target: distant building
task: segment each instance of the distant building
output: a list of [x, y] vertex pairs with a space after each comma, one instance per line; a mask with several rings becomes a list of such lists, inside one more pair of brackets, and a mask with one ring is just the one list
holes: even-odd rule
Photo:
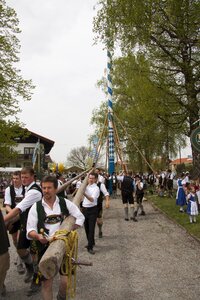
[[65, 169], [65, 173], [70, 174], [74, 173], [77, 174], [78, 174], [84, 171], [85, 170], [81, 168], [76, 166], [72, 166], [70, 167]]
[[18, 153], [18, 154], [16, 158], [7, 163], [6, 167], [14, 167], [21, 168], [27, 166], [33, 165], [33, 160], [35, 148], [38, 146], [40, 149], [39, 157], [41, 166], [44, 169], [48, 169], [48, 163], [52, 161], [49, 154], [51, 150], [54, 145], [54, 141], [28, 130], [27, 129], [27, 133], [28, 133], [26, 137], [20, 137], [16, 139], [17, 144], [15, 148], [15, 149]]
[[172, 171], [176, 170], [177, 165], [184, 164], [186, 165], [184, 166], [192, 165], [193, 161], [192, 157], [190, 156], [186, 157], [188, 158], [178, 158], [176, 159], [171, 161], [170, 164]]

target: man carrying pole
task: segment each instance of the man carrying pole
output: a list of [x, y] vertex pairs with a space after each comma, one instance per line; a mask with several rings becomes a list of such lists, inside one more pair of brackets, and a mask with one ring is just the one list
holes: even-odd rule
[[88, 243], [87, 248], [89, 253], [91, 254], [95, 254], [95, 250], [94, 252], [93, 247], [95, 244], [94, 236], [95, 234], [95, 226], [98, 214], [97, 202], [100, 194], [100, 191], [96, 183], [98, 176], [98, 174], [93, 172], [89, 174], [88, 180], [88, 184], [83, 195], [84, 195], [84, 198], [82, 203], [82, 207], [83, 213], [85, 217], [85, 221], [84, 225], [87, 239]]
[[[75, 218], [75, 223], [72, 229], [73, 230], [83, 225], [85, 218], [76, 205], [67, 199], [56, 196], [57, 188], [58, 184], [57, 179], [53, 176], [47, 176], [42, 179], [41, 185], [42, 185], [43, 196], [42, 200], [34, 204], [30, 210], [28, 217], [27, 226], [27, 235], [28, 239], [35, 240], [37, 241], [37, 246], [39, 258], [39, 261], [47, 249], [49, 244], [49, 238], [53, 236], [60, 228], [60, 226], [64, 218], [68, 217], [70, 215]], [[65, 267], [60, 269], [60, 282], [59, 289], [57, 297], [58, 300], [66, 300], [67, 279], [68, 271]], [[52, 290], [53, 278], [46, 278], [42, 277], [42, 300], [53, 300], [53, 292]]]

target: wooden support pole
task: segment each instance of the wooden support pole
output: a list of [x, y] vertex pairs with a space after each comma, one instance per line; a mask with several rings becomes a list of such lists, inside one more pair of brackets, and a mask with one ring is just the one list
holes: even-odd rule
[[96, 166], [99, 158], [99, 156], [103, 143], [103, 139], [105, 132], [107, 121], [107, 113], [104, 121], [104, 123], [103, 128], [98, 140], [98, 143], [96, 148], [97, 150], [97, 154], [95, 159], [94, 157], [94, 163]]
[[89, 168], [89, 169], [79, 174], [75, 177], [71, 179], [62, 185], [57, 189], [57, 194], [61, 192], [67, 188], [71, 183], [77, 179], [78, 179], [82, 176], [91, 171], [92, 168]]
[[[49, 279], [54, 277], [58, 272], [60, 268], [66, 249], [65, 242], [62, 240], [55, 240], [50, 244], [39, 263], [39, 269], [44, 276], [45, 278]], [[77, 192], [74, 198], [73, 203], [79, 206], [86, 188], [88, 181], [88, 175], [87, 175]], [[66, 230], [71, 231], [75, 222], [75, 218], [71, 216], [68, 216], [63, 222], [60, 227], [60, 230]]]
[[123, 168], [125, 172], [128, 172], [127, 167], [124, 162], [123, 159], [122, 148], [121, 150], [119, 137], [115, 123], [113, 122], [114, 135], [116, 148], [117, 152]]
[[133, 140], [130, 134], [128, 134], [128, 132], [125, 128], [120, 120], [116, 115], [115, 113], [115, 116], [117, 119], [123, 130], [127, 137], [128, 138], [129, 138], [132, 143], [132, 144], [136, 149], [144, 160], [146, 164], [147, 164], [154, 174], [155, 174], [155, 171], [154, 170], [143, 154], [140, 150], [136, 144]]

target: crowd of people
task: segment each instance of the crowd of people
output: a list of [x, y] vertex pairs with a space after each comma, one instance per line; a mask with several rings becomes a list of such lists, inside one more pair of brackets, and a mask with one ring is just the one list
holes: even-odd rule
[[[84, 226], [87, 243], [85, 247], [90, 255], [95, 255], [95, 228], [97, 224], [99, 238], [103, 238], [103, 201], [105, 198], [105, 207], [109, 208], [110, 197], [117, 198], [119, 190], [121, 192], [124, 214], [124, 220], [129, 221], [138, 222], [138, 215], [145, 216], [146, 214], [143, 203], [145, 192], [154, 193], [161, 197], [165, 195], [176, 198], [174, 194], [175, 189], [174, 182], [177, 181], [176, 203], [180, 208], [180, 212], [187, 212], [190, 223], [195, 223], [200, 203], [200, 189], [198, 185], [195, 185], [190, 181], [188, 172], [181, 175], [178, 179], [171, 170], [163, 171], [156, 174], [152, 173], [148, 174], [135, 174], [123, 171], [117, 175], [114, 171], [111, 175], [103, 173], [100, 169], [96, 169], [88, 175], [87, 184], [86, 188], [82, 196], [82, 200], [79, 208], [68, 198], [72, 198], [78, 191], [85, 177], [84, 175], [75, 180], [65, 189], [58, 193], [59, 188], [67, 181], [61, 173], [47, 175], [42, 178], [41, 182], [37, 181], [32, 167], [25, 167], [21, 171], [17, 171], [12, 174], [12, 180], [5, 190], [4, 200], [4, 204], [6, 212], [3, 217], [0, 209], [0, 295], [5, 296], [6, 292], [5, 281], [6, 273], [9, 268], [9, 242], [7, 230], [12, 238], [13, 244], [15, 246], [17, 255], [16, 265], [18, 274], [24, 275], [24, 283], [31, 283], [26, 296], [31, 296], [41, 290], [43, 300], [53, 300], [53, 293], [52, 288], [53, 280], [44, 278], [40, 273], [38, 267], [39, 262], [42, 256], [48, 248], [49, 244], [49, 237], [52, 237], [59, 229], [64, 219], [70, 215], [75, 218], [75, 223], [72, 230], [76, 230], [80, 227]], [[61, 300], [66, 298], [67, 276], [67, 271], [63, 272], [63, 266], [60, 270], [60, 282], [57, 299]]]
[[[38, 264], [40, 259], [48, 247], [49, 243], [48, 237], [55, 234], [65, 217], [72, 215], [76, 220], [73, 230], [83, 225], [85, 219], [79, 208], [72, 202], [56, 195], [58, 186], [58, 179], [54, 176], [48, 175], [43, 178], [39, 186], [35, 181], [35, 175], [32, 167], [25, 167], [19, 172], [13, 172], [12, 181], [11, 185], [6, 188], [4, 203], [7, 213], [4, 217], [4, 219], [0, 218], [3, 235], [1, 233], [0, 250], [0, 290], [1, 296], [6, 295], [5, 281], [6, 273], [9, 267], [9, 257], [8, 253], [9, 243], [5, 226], [8, 228], [13, 240], [19, 260], [17, 267], [18, 274], [24, 275], [24, 283], [30, 283], [30, 287], [27, 292], [27, 296], [30, 296], [37, 292], [41, 289], [42, 295], [42, 299], [47, 300], [53, 299], [52, 284], [52, 279], [41, 278], [38, 268]], [[67, 275], [62, 273], [63, 268], [61, 268], [60, 275], [60, 284], [57, 299], [61, 300], [66, 298], [66, 293]], [[40, 229], [43, 228], [45, 234], [42, 234]]]

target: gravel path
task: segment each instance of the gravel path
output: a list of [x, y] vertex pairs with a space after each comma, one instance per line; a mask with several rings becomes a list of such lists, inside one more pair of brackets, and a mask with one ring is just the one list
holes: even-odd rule
[[[200, 299], [200, 244], [182, 229], [167, 218], [159, 211], [154, 209], [148, 201], [144, 202], [146, 216], [140, 216], [137, 223], [130, 221], [124, 221], [123, 207], [120, 199], [112, 199], [110, 208], [104, 210], [104, 216], [103, 239], [96, 238], [95, 255], [89, 255], [84, 246], [86, 243], [85, 234], [83, 229], [79, 230], [79, 259], [93, 262], [93, 266], [78, 268], [77, 281], [77, 290], [75, 300], [133, 300], [164, 300], [168, 299], [173, 300], [195, 300]], [[16, 300], [17, 299], [33, 299], [37, 300], [41, 299], [40, 294], [27, 298], [25, 295], [28, 286], [23, 283], [23, 276], [17, 274], [13, 261], [15, 254], [12, 247], [11, 252], [11, 262], [12, 266], [9, 271], [6, 280], [6, 284], [8, 292], [6, 299]], [[57, 290], [57, 279], [56, 277], [54, 288], [56, 296]]]

